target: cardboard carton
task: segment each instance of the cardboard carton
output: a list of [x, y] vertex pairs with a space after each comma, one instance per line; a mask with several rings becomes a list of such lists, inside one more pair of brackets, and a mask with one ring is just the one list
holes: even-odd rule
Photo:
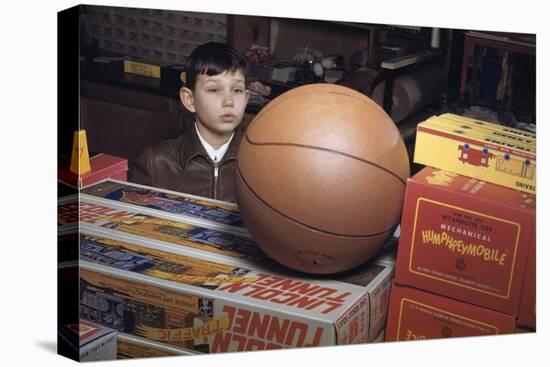
[[481, 127], [471, 124], [465, 124], [461, 121], [449, 118], [448, 113], [445, 118], [433, 117], [417, 125], [417, 132], [414, 156], [415, 163], [446, 170], [529, 193], [536, 193], [536, 147], [529, 139], [506, 133], [499, 130], [490, 123], [486, 123]]
[[504, 137], [523, 144], [532, 146], [536, 145], [536, 134], [531, 132], [493, 123], [472, 118], [449, 113], [438, 115], [439, 120], [440, 119], [452, 120], [461, 124], [467, 124], [479, 128], [481, 128], [496, 136]]
[[179, 246], [161, 246], [149, 240], [83, 227], [80, 243], [80, 304], [81, 316], [128, 334], [198, 352], [221, 352], [361, 343], [373, 340], [383, 329], [393, 269], [392, 264], [372, 262], [337, 280], [320, 277], [306, 277], [291, 273], [282, 273], [261, 265], [249, 266], [238, 258], [220, 256], [215, 259], [204, 251], [183, 249]]
[[[86, 320], [80, 320], [80, 322], [75, 324], [69, 324], [60, 329], [60, 343], [67, 344], [78, 352], [79, 362], [90, 361], [94, 361], [111, 360], [116, 359], [117, 345], [117, 340], [116, 331], [107, 327], [90, 322]], [[74, 341], [78, 341], [78, 345], [74, 345]]]
[[517, 315], [530, 248], [535, 246], [535, 196], [427, 166], [407, 182], [396, 268], [396, 280], [399, 284], [411, 286], [442, 295], [489, 308], [511, 315]]
[[515, 326], [515, 318], [511, 316], [488, 309], [416, 289], [403, 286], [394, 283], [392, 287], [385, 341], [422, 340], [427, 339], [505, 334], [514, 332]]
[[[80, 197], [79, 210], [80, 221], [81, 315], [116, 329], [123, 335], [129, 335], [168, 347], [195, 352], [217, 352], [373, 342], [381, 333], [385, 324], [391, 283], [395, 266], [395, 246], [389, 246], [380, 259], [344, 273], [331, 276], [310, 277], [291, 271], [272, 261], [256, 246], [246, 229], [215, 218], [224, 218], [218, 211], [238, 215], [238, 209], [230, 204], [149, 187], [110, 180], [106, 180], [83, 190]], [[142, 346], [133, 346], [126, 354], [156, 353]], [[210, 216], [190, 215], [187, 202], [193, 203], [195, 213], [214, 211]]]
[[127, 159], [101, 153], [90, 158], [90, 162], [91, 170], [85, 174], [79, 176], [68, 169], [70, 164], [66, 158], [62, 156], [59, 156], [58, 163], [58, 180], [69, 186], [80, 189], [107, 178], [112, 178], [124, 181], [128, 180], [127, 179], [128, 163]]
[[111, 179], [107, 179], [86, 188], [81, 191], [84, 198], [90, 195], [99, 198], [110, 200], [116, 203], [123, 203], [143, 208], [153, 209], [162, 214], [171, 214], [175, 218], [189, 218], [207, 221], [233, 227], [232, 230], [240, 232], [248, 232], [244, 228], [241, 216], [236, 204], [168, 190], [150, 187], [133, 183], [119, 181]]
[[198, 353], [196, 352], [159, 342], [156, 342], [129, 334], [121, 333], [117, 333], [117, 359], [142, 358], [152, 358], [169, 356], [188, 355], [193, 355]]
[[270, 260], [253, 241], [249, 234], [238, 231], [231, 231], [232, 227], [225, 227], [217, 223], [176, 216], [147, 208], [143, 208], [89, 196], [80, 195], [79, 209], [80, 229], [94, 228], [109, 232], [144, 238], [167, 247], [178, 247], [185, 251], [198, 250], [209, 254], [214, 257], [223, 256], [238, 258], [245, 262], [257, 261], [262, 262]]

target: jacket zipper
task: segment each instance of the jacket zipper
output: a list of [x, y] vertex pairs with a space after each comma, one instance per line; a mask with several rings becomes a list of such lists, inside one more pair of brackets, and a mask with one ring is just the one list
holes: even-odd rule
[[213, 198], [216, 199], [218, 198], [218, 190], [219, 172], [219, 166], [218, 164], [214, 164], [213, 167], [214, 184], [213, 185]]

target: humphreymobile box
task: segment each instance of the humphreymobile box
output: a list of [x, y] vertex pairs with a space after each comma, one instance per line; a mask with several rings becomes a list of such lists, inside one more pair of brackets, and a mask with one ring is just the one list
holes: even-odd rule
[[483, 129], [487, 132], [494, 135], [496, 137], [503, 137], [509, 140], [526, 145], [535, 146], [536, 144], [536, 134], [531, 132], [493, 123], [472, 118], [449, 113], [445, 113], [438, 116], [441, 119], [452, 120], [461, 124], [467, 124], [477, 128]]
[[60, 155], [58, 162], [58, 180], [70, 186], [77, 188], [85, 187], [102, 180], [109, 178], [117, 179], [123, 181], [127, 180], [128, 163], [127, 159], [106, 154], [100, 153], [90, 158], [90, 164], [91, 170], [88, 172], [79, 176], [79, 175], [69, 170], [70, 162], [64, 157]]
[[128, 334], [122, 333], [117, 333], [117, 359], [144, 358], [152, 358], [169, 356], [190, 355], [198, 354], [197, 352], [154, 341]]
[[185, 218], [189, 217], [191, 218], [200, 219], [227, 226], [236, 227], [232, 230], [247, 232], [245, 231], [240, 213], [236, 204], [157, 188], [109, 179], [107, 179], [82, 190], [81, 193], [118, 202], [157, 210], [161, 212], [171, 214]]
[[[65, 325], [61, 330], [60, 328], [61, 342], [68, 344], [78, 352], [79, 362], [90, 361], [112, 360], [116, 359], [117, 351], [117, 332], [110, 328], [85, 320], [80, 319], [79, 323]], [[74, 345], [74, 340], [78, 340], [79, 345]], [[70, 334], [78, 336], [74, 339]]]
[[153, 210], [148, 208], [143, 208], [94, 197], [81, 195], [79, 203], [79, 210], [80, 228], [95, 228], [110, 232], [146, 238], [150, 241], [169, 247], [177, 246], [187, 252], [193, 249], [208, 253], [213, 257], [224, 256], [238, 258], [246, 262], [270, 262], [266, 254], [255, 244], [250, 235], [239, 231], [234, 231], [229, 227], [225, 227], [222, 231], [222, 225], [216, 223], [190, 218], [175, 217], [171, 214]]
[[400, 284], [411, 286], [489, 308], [512, 315], [517, 315], [529, 251], [535, 244], [535, 195], [525, 193], [442, 170], [426, 167], [407, 181], [396, 267], [396, 281]]
[[[537, 241], [533, 240], [527, 262], [523, 287], [521, 297], [518, 319], [518, 324], [531, 329], [536, 329], [536, 246], [534, 246]], [[535, 231], [532, 235], [535, 236]]]
[[166, 247], [157, 246], [149, 240], [133, 238], [134, 243], [127, 242], [127, 237], [90, 230], [81, 232], [80, 269], [80, 308], [81, 316], [128, 334], [190, 350], [209, 353], [359, 343], [367, 342], [379, 335], [384, 323], [374, 318], [386, 317], [370, 312], [377, 305], [387, 303], [376, 298], [388, 295], [393, 269], [389, 264], [368, 263], [357, 273], [348, 275], [351, 280], [341, 281], [324, 278], [303, 278], [241, 266], [238, 259], [226, 257], [227, 263], [213, 261], [201, 251], [194, 250], [194, 256], [190, 256], [178, 246]]
[[515, 317], [485, 308], [416, 289], [399, 285], [394, 282], [391, 292], [385, 341], [421, 340], [426, 339], [504, 334], [514, 332], [515, 326]]
[[521, 142], [498, 134], [488, 133], [486, 127], [493, 124], [485, 123], [485, 128], [480, 128], [447, 118], [440, 118], [435, 116], [417, 125], [417, 131], [414, 156], [414, 162], [428, 166], [447, 170], [467, 176], [526, 192], [536, 194], [536, 150], [535, 145]]

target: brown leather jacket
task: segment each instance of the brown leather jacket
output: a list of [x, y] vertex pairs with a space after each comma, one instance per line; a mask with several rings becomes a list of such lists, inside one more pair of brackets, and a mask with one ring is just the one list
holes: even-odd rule
[[237, 128], [234, 136], [222, 160], [216, 165], [210, 158], [201, 143], [194, 127], [189, 133], [184, 134], [177, 138], [165, 141], [155, 146], [145, 148], [136, 160], [130, 162], [129, 173], [129, 181], [141, 184], [227, 201], [235, 201], [234, 190], [234, 172], [236, 165], [237, 151], [243, 134], [241, 129]]

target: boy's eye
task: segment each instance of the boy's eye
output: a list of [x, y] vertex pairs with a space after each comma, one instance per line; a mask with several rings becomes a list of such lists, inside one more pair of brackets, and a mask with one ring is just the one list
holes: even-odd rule
[[233, 90], [235, 94], [236, 93], [240, 93], [238, 94], [243, 93], [243, 89], [237, 88]]
[[211, 88], [207, 90], [209, 91], [207, 92], [214, 93], [215, 93], [219, 90], [215, 88]]

